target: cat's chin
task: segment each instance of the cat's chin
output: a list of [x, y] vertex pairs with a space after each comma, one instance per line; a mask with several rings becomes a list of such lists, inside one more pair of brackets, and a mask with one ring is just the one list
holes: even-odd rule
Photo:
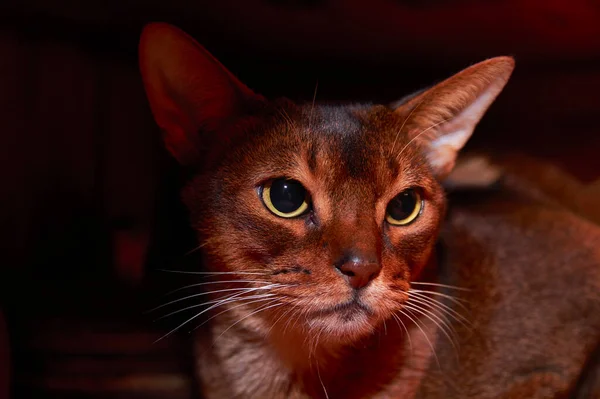
[[313, 316], [308, 322], [309, 329], [315, 334], [318, 334], [323, 341], [332, 340], [341, 343], [347, 343], [352, 342], [372, 334], [375, 330], [378, 324], [378, 320], [372, 313], [365, 309], [350, 307], [342, 307], [333, 311], [327, 311]]

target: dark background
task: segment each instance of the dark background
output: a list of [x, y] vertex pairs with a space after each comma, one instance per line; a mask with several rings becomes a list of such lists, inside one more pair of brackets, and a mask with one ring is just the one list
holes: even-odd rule
[[166, 279], [151, 270], [176, 264], [193, 245], [180, 221], [185, 215], [177, 206], [177, 167], [161, 147], [160, 137], [149, 112], [137, 68], [137, 43], [143, 24], [153, 21], [169, 22], [186, 30], [252, 89], [270, 97], [286, 96], [299, 101], [311, 101], [318, 81], [317, 101], [390, 101], [442, 79], [475, 62], [497, 55], [515, 55], [518, 64], [512, 80], [484, 119], [468, 147], [499, 153], [522, 152], [549, 161], [587, 186], [600, 178], [600, 139], [597, 120], [600, 113], [600, 1], [476, 0], [294, 0], [198, 1], [168, 0], [86, 1], [4, 0], [0, 5], [0, 170], [3, 193], [0, 210], [1, 244], [0, 305], [7, 319], [12, 355], [12, 391], [15, 397], [146, 397], [188, 398], [190, 391], [187, 333], [152, 344], [166, 326], [153, 324], [142, 312], [157, 298], [154, 281]]

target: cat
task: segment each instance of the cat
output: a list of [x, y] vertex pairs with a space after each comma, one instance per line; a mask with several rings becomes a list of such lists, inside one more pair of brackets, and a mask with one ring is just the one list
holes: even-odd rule
[[249, 89], [191, 37], [169, 24], [155, 23], [145, 26], [140, 43], [140, 68], [149, 103], [168, 150], [192, 177], [182, 193], [206, 263], [198, 273], [210, 279], [195, 285], [196, 294], [181, 299], [196, 312], [180, 326], [197, 324], [197, 371], [205, 398], [536, 398], [574, 396], [588, 374], [582, 372], [600, 338], [600, 233], [598, 227], [547, 201], [500, 180], [486, 189], [452, 190], [447, 201], [442, 182], [451, 174], [459, 153], [483, 115], [507, 83], [515, 65], [511, 57], [492, 58], [469, 67], [437, 85], [392, 105], [299, 105], [285, 99], [270, 101]]

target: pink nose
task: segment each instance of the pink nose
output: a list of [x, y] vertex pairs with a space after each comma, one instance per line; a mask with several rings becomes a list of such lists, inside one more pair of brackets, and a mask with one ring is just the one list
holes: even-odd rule
[[376, 278], [379, 274], [381, 267], [377, 261], [360, 256], [351, 256], [345, 258], [341, 264], [336, 265], [336, 267], [346, 279], [349, 285], [355, 289], [359, 289], [369, 284], [369, 282]]

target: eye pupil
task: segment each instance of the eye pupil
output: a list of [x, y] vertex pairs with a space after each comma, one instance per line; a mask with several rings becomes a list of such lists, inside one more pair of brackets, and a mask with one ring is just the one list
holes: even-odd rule
[[390, 204], [389, 212], [392, 217], [397, 220], [402, 220], [406, 218], [411, 214], [415, 207], [416, 203], [416, 198], [413, 190], [407, 190], [394, 198]]
[[391, 224], [398, 225], [405, 225], [413, 221], [419, 215], [421, 208], [421, 196], [413, 189], [407, 189], [392, 199], [387, 208], [387, 219]]
[[302, 184], [295, 180], [285, 179], [276, 179], [271, 184], [269, 195], [272, 204], [280, 213], [291, 213], [299, 209], [304, 203], [306, 199], [306, 191]]

